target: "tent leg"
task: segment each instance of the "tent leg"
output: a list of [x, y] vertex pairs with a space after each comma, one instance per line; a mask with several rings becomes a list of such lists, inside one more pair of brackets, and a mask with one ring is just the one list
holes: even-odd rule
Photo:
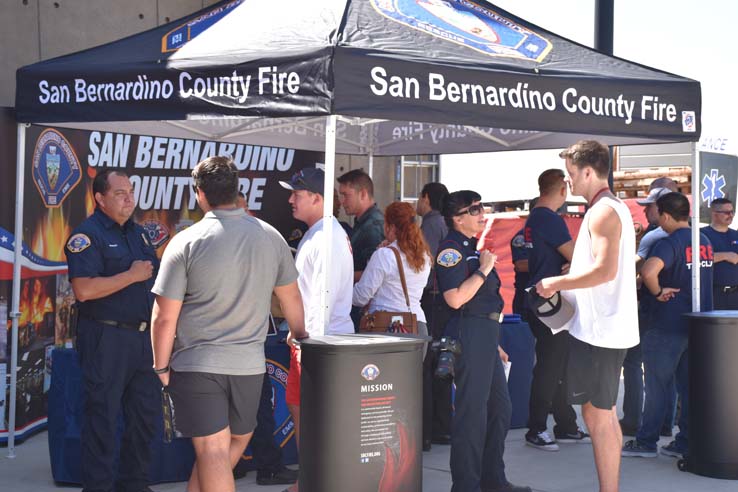
[[693, 158], [692, 169], [692, 182], [691, 186], [692, 200], [691, 220], [692, 230], [692, 266], [691, 270], [692, 278], [692, 312], [700, 312], [700, 229], [699, 225], [700, 217], [700, 206], [701, 202], [700, 191], [700, 165], [698, 143], [693, 141], [692, 146], [692, 154]]
[[21, 273], [23, 225], [25, 154], [25, 141], [27, 124], [19, 123], [17, 127], [17, 153], [15, 219], [15, 234], [12, 294], [12, 302], [10, 316], [12, 320], [11, 345], [10, 384], [9, 400], [8, 435], [8, 458], [15, 458], [15, 436], [18, 348], [18, 327], [20, 315], [19, 308], [19, 303], [21, 283]]
[[373, 179], [374, 158], [373, 151], [368, 152], [368, 173], [369, 177]]
[[323, 265], [321, 295], [322, 315], [322, 325], [326, 334], [328, 330], [330, 319], [330, 296], [329, 298], [331, 260], [332, 255], [334, 185], [335, 175], [336, 131], [336, 115], [329, 115], [326, 119], [325, 146], [325, 168], [323, 228], [325, 244], [323, 250]]

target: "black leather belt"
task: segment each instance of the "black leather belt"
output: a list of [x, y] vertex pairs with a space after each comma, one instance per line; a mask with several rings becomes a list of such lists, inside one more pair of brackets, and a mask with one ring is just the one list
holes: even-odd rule
[[82, 316], [88, 319], [104, 324], [111, 326], [122, 328], [135, 331], [142, 332], [148, 330], [149, 326], [149, 322], [132, 323], [109, 320], [99, 319], [87, 316]]
[[726, 293], [731, 293], [738, 292], [738, 286], [720, 286], [719, 289], [721, 292]]
[[463, 311], [463, 316], [468, 316], [481, 318], [490, 319], [502, 323], [504, 318], [504, 314], [496, 312], [488, 313], [474, 313]]

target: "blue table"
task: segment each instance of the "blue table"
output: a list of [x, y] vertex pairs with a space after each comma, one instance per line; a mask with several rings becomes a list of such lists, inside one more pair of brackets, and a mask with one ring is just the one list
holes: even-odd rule
[[[76, 350], [56, 348], [52, 354], [52, 375], [48, 398], [48, 435], [50, 459], [53, 479], [57, 482], [76, 484], [81, 483], [80, 436], [80, 426], [84, 398], [78, 357]], [[268, 337], [266, 349], [267, 361], [267, 373], [270, 377], [274, 389], [275, 441], [283, 450], [283, 460], [285, 464], [298, 463], [297, 450], [295, 444], [293, 424], [284, 400], [286, 381], [289, 368], [289, 351], [283, 343], [277, 343], [276, 337]], [[164, 443], [162, 419], [158, 418], [156, 436], [152, 444], [152, 460], [149, 479], [154, 483], [188, 480], [194, 463], [194, 451], [188, 438], [175, 439], [170, 443]], [[253, 459], [249, 447], [242, 458], [246, 461], [246, 469], [252, 468]], [[119, 420], [119, 435], [123, 432], [123, 416]]]

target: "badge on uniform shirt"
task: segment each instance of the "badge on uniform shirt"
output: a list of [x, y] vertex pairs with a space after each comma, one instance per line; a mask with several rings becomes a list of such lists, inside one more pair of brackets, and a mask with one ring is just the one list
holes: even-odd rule
[[437, 263], [444, 267], [451, 267], [457, 265], [461, 261], [462, 257], [461, 253], [457, 250], [452, 248], [447, 248], [440, 252], [437, 257]]
[[66, 246], [69, 252], [74, 253], [78, 253], [83, 251], [91, 245], [91, 241], [89, 237], [84, 234], [80, 233], [72, 236], [68, 241]]
[[519, 248], [521, 248], [525, 246], [525, 240], [524, 235], [520, 234], [517, 234], [513, 239], [511, 243], [512, 247]]

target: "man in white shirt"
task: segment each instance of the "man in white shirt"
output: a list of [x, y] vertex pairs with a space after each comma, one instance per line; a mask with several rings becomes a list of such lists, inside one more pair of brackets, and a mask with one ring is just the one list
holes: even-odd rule
[[[317, 336], [327, 334], [354, 333], [353, 323], [350, 317], [353, 289], [353, 258], [349, 239], [339, 222], [332, 216], [332, 249], [330, 258], [328, 292], [329, 311], [325, 325], [321, 324], [321, 292], [323, 271], [325, 267], [323, 256], [325, 238], [323, 233], [324, 215], [324, 171], [317, 168], [306, 168], [293, 175], [289, 182], [280, 181], [281, 186], [292, 191], [289, 200], [294, 218], [306, 223], [308, 228], [299, 244], [295, 260], [298, 273], [298, 286], [302, 296], [305, 315], [305, 327], [310, 336]], [[294, 422], [296, 435], [299, 439], [300, 373], [299, 350], [293, 349], [286, 393], [286, 400]]]
[[635, 266], [635, 234], [631, 216], [627, 207], [613, 195], [608, 186], [609, 154], [607, 147], [595, 141], [582, 140], [559, 154], [565, 160], [571, 194], [585, 197], [590, 208], [585, 215], [575, 246], [569, 274], [544, 278], [535, 285], [538, 295], [548, 298], [558, 291], [568, 291], [576, 306], [576, 311], [570, 323], [570, 348], [568, 366], [568, 403], [582, 405], [582, 413], [591, 436], [601, 492], [617, 492], [618, 488], [622, 435], [615, 408], [622, 365], [627, 349], [639, 343], [638, 329]]

